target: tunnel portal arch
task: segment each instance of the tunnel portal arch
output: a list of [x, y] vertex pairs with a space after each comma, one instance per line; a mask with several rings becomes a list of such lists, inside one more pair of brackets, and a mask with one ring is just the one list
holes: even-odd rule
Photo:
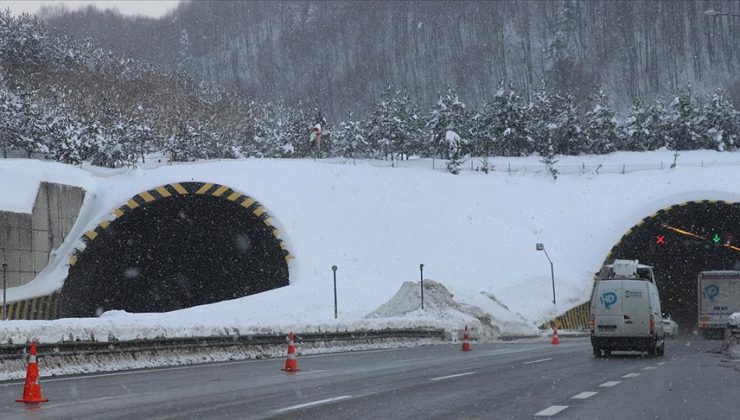
[[740, 203], [712, 200], [686, 202], [662, 209], [643, 219], [624, 234], [618, 243], [613, 246], [604, 263], [611, 263], [615, 259], [638, 259], [643, 263], [654, 266], [662, 304], [662, 310], [671, 314], [676, 321], [686, 329], [693, 329], [697, 323], [697, 277], [699, 272], [709, 270], [727, 270], [740, 269]]
[[86, 317], [99, 315], [103, 311], [117, 309], [132, 312], [163, 312], [245, 296], [289, 285], [288, 263], [292, 257], [266, 209], [254, 199], [223, 185], [199, 182], [181, 182], [163, 185], [136, 195], [112, 212], [110, 220], [104, 220], [83, 236], [84, 248], [76, 250], [71, 256], [68, 276], [61, 291], [59, 313], [60, 317]]
[[[687, 201], [662, 209], [644, 218], [625, 232], [618, 242], [612, 247], [603, 264], [610, 264], [616, 259], [638, 259], [644, 264], [654, 265], [663, 311], [671, 314], [679, 324], [682, 331], [692, 330], [697, 325], [697, 277], [699, 272], [707, 270], [740, 270], [740, 203], [717, 200]], [[562, 328], [588, 328], [590, 320], [590, 302], [586, 302], [560, 315], [557, 319]]]

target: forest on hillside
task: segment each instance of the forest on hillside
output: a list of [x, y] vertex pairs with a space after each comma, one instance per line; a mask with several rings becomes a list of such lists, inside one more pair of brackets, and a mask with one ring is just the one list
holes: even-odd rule
[[361, 115], [368, 115], [388, 84], [404, 89], [423, 107], [431, 107], [448, 86], [455, 87], [463, 101], [478, 106], [495, 93], [501, 80], [511, 82], [526, 101], [533, 100], [543, 81], [557, 94], [573, 96], [577, 103], [594, 96], [600, 88], [606, 92], [618, 114], [625, 115], [633, 100], [669, 96], [686, 87], [704, 95], [723, 88], [740, 107], [740, 18], [705, 15], [709, 8], [740, 15], [740, 1], [714, 0], [679, 1], [669, 0], [620, 1], [590, 0], [528, 1], [487, 1], [187, 1], [162, 19], [135, 18], [91, 8], [73, 12], [60, 8], [48, 8], [41, 14], [52, 27], [77, 39], [89, 38], [120, 54], [186, 71], [197, 79], [208, 80], [261, 100], [318, 101], [328, 115], [337, 120], [349, 110]]
[[538, 155], [551, 164], [555, 155], [601, 154], [619, 150], [682, 150], [705, 149], [734, 152], [740, 145], [740, 116], [727, 93], [720, 89], [705, 93], [689, 87], [679, 88], [668, 95], [634, 99], [618, 119], [610, 97], [600, 86], [584, 98], [541, 80], [536, 92], [529, 94], [513, 82], [502, 80], [478, 103], [466, 101], [453, 84], [437, 93], [432, 105], [426, 106], [406, 87], [386, 83], [365, 114], [348, 110], [338, 118], [332, 118], [319, 100], [266, 99], [208, 81], [200, 80], [180, 66], [169, 66], [136, 59], [103, 48], [93, 40], [76, 40], [48, 26], [47, 22], [28, 15], [16, 16], [0, 12], [0, 151], [3, 157], [34, 157], [74, 164], [85, 162], [108, 167], [134, 166], [153, 156], [166, 161], [190, 161], [205, 159], [264, 157], [295, 158], [314, 156], [318, 143], [311, 141], [310, 130], [318, 124], [322, 130], [322, 156], [398, 159], [435, 156], [450, 160], [450, 172], [455, 173], [461, 161], [469, 157]]

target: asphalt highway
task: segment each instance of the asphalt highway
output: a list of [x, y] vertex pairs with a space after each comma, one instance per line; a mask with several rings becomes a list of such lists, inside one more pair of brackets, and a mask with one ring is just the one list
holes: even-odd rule
[[587, 338], [562, 338], [558, 347], [545, 342], [473, 344], [473, 352], [461, 352], [458, 343], [397, 350], [370, 351], [311, 356], [298, 355], [300, 372], [288, 374], [281, 371], [284, 359], [258, 360], [56, 378], [42, 378], [43, 394], [50, 402], [36, 405], [16, 403], [22, 392], [22, 381], [0, 383], [1, 418], [35, 419], [54, 418], [77, 419], [274, 418], [400, 419], [435, 418], [444, 419], [573, 418], [596, 419], [656, 418], [735, 418], [740, 411], [740, 373], [728, 366], [726, 358], [717, 352], [721, 343], [691, 336], [667, 341], [665, 357], [652, 358], [626, 353], [603, 359], [594, 359]]

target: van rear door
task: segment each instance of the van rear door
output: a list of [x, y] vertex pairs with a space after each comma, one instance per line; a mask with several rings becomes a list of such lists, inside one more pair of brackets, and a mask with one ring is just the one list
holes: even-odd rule
[[592, 301], [592, 310], [594, 317], [594, 335], [603, 337], [618, 336], [623, 336], [623, 317], [622, 308], [623, 294], [622, 281], [616, 280], [602, 280], [597, 282]]
[[650, 316], [652, 312], [652, 307], [651, 296], [648, 289], [648, 282], [639, 280], [623, 280], [622, 308], [623, 316], [623, 335], [629, 337], [642, 337], [650, 335]]

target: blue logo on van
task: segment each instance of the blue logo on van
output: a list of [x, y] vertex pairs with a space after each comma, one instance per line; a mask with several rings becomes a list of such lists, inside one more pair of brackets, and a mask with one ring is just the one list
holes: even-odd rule
[[617, 297], [616, 293], [612, 292], [607, 292], [602, 295], [600, 299], [602, 303], [605, 307], [607, 310], [617, 302]]
[[711, 302], [715, 302], [720, 292], [720, 287], [714, 284], [709, 284], [711, 285], [706, 286], [703, 291], [704, 296]]

